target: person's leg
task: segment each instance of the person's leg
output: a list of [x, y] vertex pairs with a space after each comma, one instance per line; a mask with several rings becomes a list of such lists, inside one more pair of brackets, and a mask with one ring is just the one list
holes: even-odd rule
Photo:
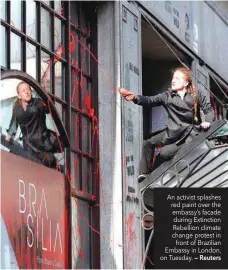
[[56, 153], [61, 153], [61, 147], [60, 142], [61, 144], [60, 137], [59, 138], [58, 134], [51, 130], [47, 130], [43, 135], [45, 137], [44, 142], [45, 152]]
[[152, 170], [153, 164], [152, 164], [154, 153], [155, 147], [157, 146], [161, 146], [161, 145], [166, 133], [165, 129], [164, 131], [161, 132], [153, 136], [147, 140], [143, 142], [142, 153], [141, 161], [140, 162], [139, 171], [140, 175], [149, 174]]

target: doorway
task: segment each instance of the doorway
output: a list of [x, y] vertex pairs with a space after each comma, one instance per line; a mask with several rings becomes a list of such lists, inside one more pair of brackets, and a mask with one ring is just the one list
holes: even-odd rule
[[[172, 70], [181, 65], [177, 58], [167, 46], [165, 42], [160, 38], [156, 32], [147, 22], [142, 19], [142, 89], [142, 95], [146, 96], [150, 96], [158, 94], [163, 92], [167, 90], [170, 86], [172, 75]], [[168, 121], [168, 117], [165, 109], [161, 106], [153, 108], [143, 108], [143, 138], [146, 139], [150, 137], [151, 133], [158, 131], [166, 127]], [[169, 44], [181, 60], [183, 62], [190, 68], [192, 64], [192, 59], [187, 55], [179, 49], [175, 47], [169, 43]], [[145, 269], [153, 269], [154, 265], [150, 262], [153, 262], [153, 255], [154, 245], [152, 240], [148, 253], [148, 258], [145, 264]], [[145, 230], [144, 237], [145, 249], [148, 241], [152, 230]], [[147, 209], [152, 209], [153, 205], [146, 205]]]

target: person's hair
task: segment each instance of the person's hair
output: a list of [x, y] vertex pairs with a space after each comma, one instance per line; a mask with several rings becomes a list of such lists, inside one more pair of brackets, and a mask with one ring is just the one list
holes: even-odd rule
[[173, 70], [173, 73], [178, 72], [176, 71], [183, 73], [186, 81], [188, 82], [187, 88], [189, 89], [191, 95], [194, 99], [194, 120], [197, 121], [198, 121], [197, 112], [197, 105], [198, 101], [196, 87], [192, 84], [192, 80], [191, 71], [188, 69], [184, 67], [178, 67]]
[[[14, 104], [13, 109], [13, 114], [12, 112], [13, 118], [13, 120], [16, 124], [16, 111], [19, 106], [21, 106], [21, 100], [18, 98], [17, 98]], [[18, 84], [16, 88], [17, 94], [19, 94], [19, 87], [23, 84], [27, 84], [29, 86], [30, 90], [31, 90], [31, 89], [30, 85], [23, 81], [22, 81], [19, 83]]]

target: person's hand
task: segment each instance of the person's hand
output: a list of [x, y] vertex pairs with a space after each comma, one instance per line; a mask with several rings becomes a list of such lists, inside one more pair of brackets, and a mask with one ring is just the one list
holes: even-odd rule
[[5, 138], [7, 140], [5, 141], [10, 141], [12, 139], [11, 135], [7, 134]]
[[124, 88], [118, 88], [118, 90], [121, 96], [123, 96], [125, 100], [130, 101], [135, 100], [133, 99], [137, 96], [133, 93], [128, 91]]
[[208, 122], [202, 122], [200, 125], [201, 129], [206, 130], [210, 127], [210, 123]]

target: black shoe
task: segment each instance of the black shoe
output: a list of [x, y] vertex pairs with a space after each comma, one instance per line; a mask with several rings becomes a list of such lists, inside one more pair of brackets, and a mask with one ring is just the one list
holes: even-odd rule
[[140, 182], [144, 181], [144, 179], [149, 175], [147, 174], [140, 174], [138, 177], [138, 183], [142, 183]]

